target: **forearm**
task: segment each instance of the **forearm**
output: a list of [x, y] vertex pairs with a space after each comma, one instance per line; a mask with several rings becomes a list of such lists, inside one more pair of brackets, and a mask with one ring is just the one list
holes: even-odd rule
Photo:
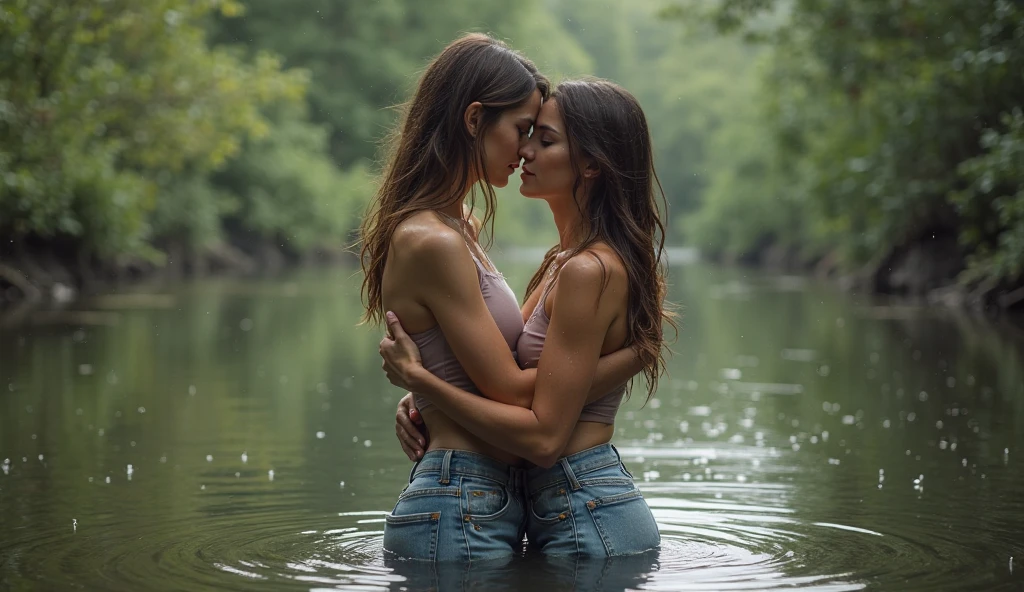
[[628, 382], [632, 377], [643, 369], [642, 362], [632, 347], [627, 347], [601, 357], [598, 362], [592, 384], [587, 399], [587, 404], [602, 397]]
[[458, 388], [427, 372], [419, 372], [416, 376], [414, 386], [417, 392], [427, 397], [443, 412], [462, 427], [489, 444], [543, 466], [550, 466], [567, 442], [571, 432], [572, 423], [567, 431], [558, 425], [548, 425], [531, 409], [502, 403], [484, 398]]
[[498, 388], [494, 386], [480, 387], [481, 394], [488, 399], [497, 403], [530, 409], [533, 401], [536, 382], [536, 368], [519, 370], [513, 374], [513, 378], [502, 387]]

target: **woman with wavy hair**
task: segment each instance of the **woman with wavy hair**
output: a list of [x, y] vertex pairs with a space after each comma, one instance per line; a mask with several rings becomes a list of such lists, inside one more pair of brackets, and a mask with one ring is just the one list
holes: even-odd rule
[[538, 370], [531, 406], [508, 405], [495, 393], [485, 400], [423, 369], [420, 352], [392, 311], [386, 314], [391, 335], [380, 343], [388, 380], [416, 393], [470, 433], [495, 448], [523, 458], [533, 464], [525, 472], [528, 506], [526, 530], [530, 545], [546, 553], [603, 556], [634, 554], [658, 547], [660, 540], [654, 517], [611, 443], [615, 418], [625, 386], [589, 400], [601, 355], [625, 348], [635, 351], [647, 381], [649, 399], [664, 367], [662, 322], [674, 322], [664, 307], [665, 285], [662, 257], [664, 238], [658, 195], [665, 201], [654, 171], [650, 134], [643, 111], [634, 96], [615, 84], [600, 79], [562, 82], [541, 108], [532, 135], [519, 152], [524, 159], [521, 194], [548, 202], [561, 238], [530, 282], [524, 309], [532, 309], [516, 347], [519, 365]]
[[[529, 406], [537, 370], [520, 370], [513, 353], [523, 329], [523, 313], [513, 293], [487, 257], [479, 241], [481, 227], [492, 218], [495, 205], [493, 186], [504, 187], [516, 167], [549, 85], [530, 61], [489, 36], [470, 34], [451, 43], [427, 66], [392, 143], [392, 150], [377, 193], [361, 228], [365, 320], [380, 323], [387, 309], [401, 315], [410, 339], [422, 354], [422, 370], [471, 397], [491, 396], [503, 403]], [[410, 474], [410, 482], [385, 522], [384, 547], [389, 556], [432, 561], [471, 561], [512, 556], [521, 548], [526, 513], [520, 455], [498, 448], [453, 421], [444, 410], [421, 398], [416, 400], [431, 435], [430, 447]], [[629, 349], [603, 359], [593, 386], [598, 396], [627, 381], [637, 370], [634, 353]], [[483, 225], [471, 213], [477, 187], [485, 195]]]

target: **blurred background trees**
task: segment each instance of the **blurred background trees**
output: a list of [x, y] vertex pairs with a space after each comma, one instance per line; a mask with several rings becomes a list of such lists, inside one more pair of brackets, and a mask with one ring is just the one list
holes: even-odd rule
[[[981, 300], [1013, 305], [1024, 267], [1024, 7], [1007, 0], [640, 0], [522, 0], [511, 5], [492, 1], [342, 0], [9, 0], [0, 7], [0, 257], [17, 262], [28, 277], [42, 256], [78, 263], [69, 273], [137, 266], [201, 271], [211, 266], [261, 267], [288, 259], [338, 255], [352, 242], [359, 217], [374, 188], [380, 145], [428, 59], [463, 31], [488, 31], [527, 54], [553, 78], [590, 74], [618, 81], [640, 97], [653, 128], [660, 176], [670, 204], [669, 243], [694, 245], [708, 257], [854, 273], [877, 290], [923, 293], [958, 280]], [[554, 240], [543, 205], [520, 199], [514, 187], [501, 193], [496, 245], [546, 246]]]

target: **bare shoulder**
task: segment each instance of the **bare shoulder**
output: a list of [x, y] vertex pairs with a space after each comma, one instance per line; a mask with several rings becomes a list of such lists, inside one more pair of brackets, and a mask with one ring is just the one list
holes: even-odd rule
[[626, 280], [626, 271], [623, 262], [614, 249], [602, 243], [597, 243], [578, 253], [566, 262], [559, 273], [559, 282], [565, 282], [571, 285], [576, 289], [593, 286], [600, 290], [606, 287], [618, 287]]
[[443, 223], [430, 211], [416, 213], [400, 223], [393, 234], [391, 246], [401, 260], [426, 263], [438, 263], [453, 257], [464, 256], [467, 252], [463, 236], [456, 230]]

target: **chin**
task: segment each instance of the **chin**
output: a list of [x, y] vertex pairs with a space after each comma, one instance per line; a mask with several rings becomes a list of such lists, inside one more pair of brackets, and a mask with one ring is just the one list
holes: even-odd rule
[[503, 188], [507, 186], [509, 181], [507, 177], [496, 179], [491, 181], [490, 185], [497, 188]]
[[540, 198], [537, 194], [529, 188], [527, 188], [524, 183], [519, 189], [520, 194], [526, 198], [535, 199]]

